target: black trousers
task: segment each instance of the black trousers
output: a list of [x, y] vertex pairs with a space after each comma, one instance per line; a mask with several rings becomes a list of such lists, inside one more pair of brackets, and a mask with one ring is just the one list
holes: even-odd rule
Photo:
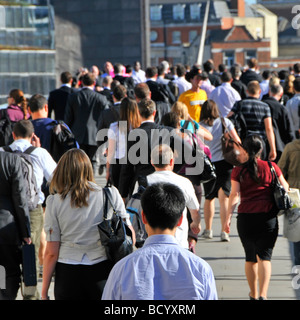
[[56, 300], [101, 300], [102, 295], [105, 284], [113, 265], [110, 261], [106, 260], [94, 265], [75, 265], [60, 263], [56, 263], [55, 276], [54, 295]]
[[20, 287], [21, 279], [21, 271], [20, 266], [22, 262], [22, 253], [20, 249], [17, 245], [0, 244], [0, 266], [4, 267], [6, 275], [5, 279], [6, 281], [5, 285], [5, 289], [0, 287], [0, 300], [15, 300], [17, 296], [18, 291]]
[[81, 144], [80, 145], [80, 149], [81, 149], [86, 152], [86, 153], [90, 160], [91, 161], [94, 173], [96, 172], [96, 168], [97, 164], [96, 159], [96, 154], [98, 147], [93, 145]]

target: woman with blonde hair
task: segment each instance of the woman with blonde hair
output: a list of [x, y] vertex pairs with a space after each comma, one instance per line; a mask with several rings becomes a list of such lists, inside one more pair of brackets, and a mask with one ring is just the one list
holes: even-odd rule
[[111, 124], [109, 128], [108, 135], [108, 152], [106, 166], [106, 179], [111, 181], [116, 188], [118, 188], [122, 160], [126, 154], [126, 144], [127, 140], [126, 135], [132, 130], [139, 127], [141, 122], [140, 117], [138, 110], [138, 106], [135, 100], [125, 97], [122, 101], [120, 107], [120, 115], [119, 120]]
[[[54, 294], [56, 300], [75, 299], [84, 299], [88, 300], [101, 299], [103, 287], [112, 267], [112, 263], [107, 258], [104, 248], [101, 243], [97, 225], [103, 220], [103, 214], [104, 198], [103, 189], [94, 182], [93, 170], [90, 160], [84, 151], [80, 149], [71, 149], [64, 154], [59, 161], [53, 175], [50, 185], [50, 194], [47, 198], [44, 229], [46, 233], [47, 246], [45, 252], [42, 291], [42, 299], [48, 299], [48, 292], [52, 276], [55, 269], [55, 277]], [[112, 186], [111, 191], [115, 211], [125, 220], [134, 234], [132, 227], [122, 199], [117, 189]]]

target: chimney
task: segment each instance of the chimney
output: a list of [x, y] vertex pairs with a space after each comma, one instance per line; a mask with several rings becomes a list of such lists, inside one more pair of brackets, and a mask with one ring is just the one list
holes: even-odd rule
[[245, 17], [245, 0], [231, 0], [231, 9], [237, 10], [237, 13], [238, 17]]

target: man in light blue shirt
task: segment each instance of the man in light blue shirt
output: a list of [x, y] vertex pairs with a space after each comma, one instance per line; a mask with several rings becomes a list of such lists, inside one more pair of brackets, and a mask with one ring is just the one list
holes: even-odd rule
[[211, 267], [205, 261], [188, 250], [181, 247], [175, 239], [175, 233], [177, 228], [181, 223], [183, 218], [182, 213], [185, 208], [185, 199], [181, 190], [175, 185], [168, 183], [158, 183], [150, 186], [144, 191], [141, 202], [143, 210], [142, 217], [148, 236], [143, 247], [118, 262], [112, 270], [105, 286], [102, 298], [104, 300], [217, 300], [217, 294], [214, 276]]
[[[36, 180], [39, 197], [39, 201], [37, 207], [29, 212], [30, 214], [30, 223], [32, 243], [35, 245], [36, 267], [38, 272], [39, 262], [39, 256], [40, 240], [44, 221], [42, 204], [45, 198], [45, 197], [41, 189], [44, 177], [48, 181], [50, 180], [53, 172], [56, 167], [56, 163], [46, 149], [37, 146], [29, 155], [32, 161], [33, 170]], [[34, 141], [38, 144], [39, 139], [34, 134], [34, 128], [32, 122], [29, 120], [21, 120], [14, 125], [13, 134], [14, 142], [8, 146], [12, 152], [24, 152], [33, 145], [30, 143]], [[39, 298], [39, 292], [37, 291], [37, 287], [25, 287], [23, 293], [25, 299], [35, 300]], [[0, 151], [4, 151], [4, 149], [0, 147]]]
[[227, 72], [223, 72], [221, 76], [222, 84], [214, 89], [211, 93], [209, 99], [214, 100], [217, 105], [219, 109], [219, 113], [224, 117], [226, 117], [235, 103], [236, 102], [241, 100], [240, 94], [231, 85], [232, 80], [232, 76], [230, 72], [226, 71]]

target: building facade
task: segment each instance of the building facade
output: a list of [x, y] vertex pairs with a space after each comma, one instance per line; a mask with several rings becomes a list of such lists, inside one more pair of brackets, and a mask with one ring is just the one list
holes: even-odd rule
[[54, 34], [54, 13], [53, 8], [45, 1], [30, 0], [26, 1], [1, 1], [0, 10], [0, 104], [5, 104], [7, 95], [11, 89], [19, 89], [23, 91], [27, 97], [35, 93], [39, 93], [47, 96], [49, 92], [55, 88], [55, 57]]

